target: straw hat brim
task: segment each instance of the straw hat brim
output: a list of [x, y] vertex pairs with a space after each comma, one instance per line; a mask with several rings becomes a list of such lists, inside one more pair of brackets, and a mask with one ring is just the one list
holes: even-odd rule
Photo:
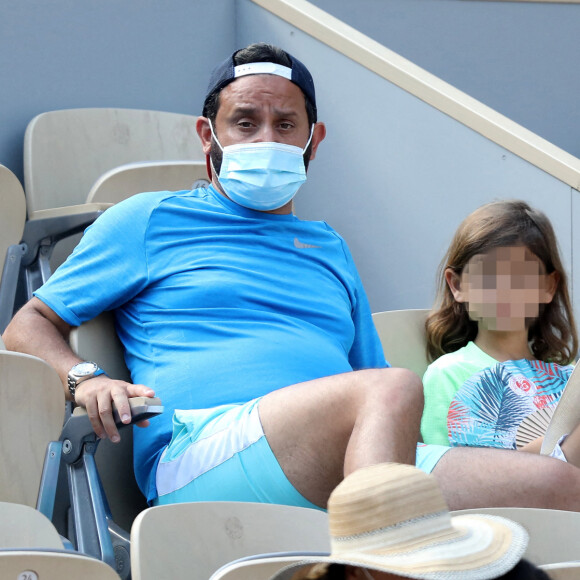
[[467, 514], [452, 517], [452, 526], [460, 533], [446, 541], [436, 541], [399, 553], [388, 551], [342, 553], [313, 557], [306, 552], [302, 558], [296, 555], [258, 558], [246, 561], [234, 562], [223, 568], [220, 575], [215, 576], [215, 580], [289, 580], [302, 567], [319, 563], [352, 565], [394, 574], [408, 578], [431, 580], [491, 580], [511, 570], [522, 558], [528, 543], [528, 534], [521, 525], [501, 517], [481, 514]]

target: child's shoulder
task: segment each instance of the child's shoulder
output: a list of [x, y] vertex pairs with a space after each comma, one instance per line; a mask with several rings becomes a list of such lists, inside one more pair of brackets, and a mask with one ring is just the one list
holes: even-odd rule
[[497, 362], [478, 347], [471, 341], [467, 345], [453, 352], [441, 356], [429, 365], [429, 369], [443, 371], [458, 366], [480, 366], [484, 364], [488, 365]]

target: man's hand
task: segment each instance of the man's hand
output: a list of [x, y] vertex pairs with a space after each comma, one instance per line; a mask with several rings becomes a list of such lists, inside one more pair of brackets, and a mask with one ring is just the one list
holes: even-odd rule
[[[120, 437], [112, 415], [113, 401], [117, 409], [123, 423], [128, 424], [131, 420], [131, 413], [128, 398], [140, 396], [154, 397], [155, 393], [152, 389], [143, 385], [136, 385], [123, 381], [111, 379], [105, 375], [100, 375], [79, 383], [76, 390], [75, 402], [86, 409], [91, 424], [95, 432], [100, 439], [110, 438], [112, 442], [118, 442]], [[138, 426], [147, 426], [149, 421], [142, 421]]]

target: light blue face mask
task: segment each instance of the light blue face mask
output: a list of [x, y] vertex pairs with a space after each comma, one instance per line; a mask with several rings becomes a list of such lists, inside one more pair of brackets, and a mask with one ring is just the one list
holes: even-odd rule
[[231, 200], [247, 208], [262, 211], [276, 210], [292, 200], [299, 188], [307, 180], [303, 156], [311, 141], [314, 128], [313, 124], [308, 141], [304, 149], [291, 145], [273, 142], [243, 143], [222, 147], [217, 138], [210, 121], [212, 136], [222, 151], [223, 156], [218, 179], [224, 191]]

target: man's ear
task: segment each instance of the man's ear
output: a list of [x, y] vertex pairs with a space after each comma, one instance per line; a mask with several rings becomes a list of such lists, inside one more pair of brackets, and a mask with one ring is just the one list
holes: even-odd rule
[[319, 144], [322, 142], [326, 135], [326, 129], [325, 124], [321, 122], [317, 122], [314, 127], [311, 143], [311, 151], [310, 160], [315, 159], [317, 149]]
[[196, 123], [196, 130], [201, 142], [204, 155], [209, 155], [211, 147], [211, 142], [212, 136], [209, 121], [206, 117], [198, 116]]
[[466, 296], [464, 291], [462, 287], [461, 279], [461, 275], [456, 273], [455, 271], [450, 268], [446, 268], [444, 274], [446, 282], [456, 302], [461, 303], [466, 302]]
[[557, 290], [560, 282], [560, 275], [556, 270], [550, 274], [545, 275], [545, 286], [541, 300], [542, 303], [549, 303], [552, 301]]

